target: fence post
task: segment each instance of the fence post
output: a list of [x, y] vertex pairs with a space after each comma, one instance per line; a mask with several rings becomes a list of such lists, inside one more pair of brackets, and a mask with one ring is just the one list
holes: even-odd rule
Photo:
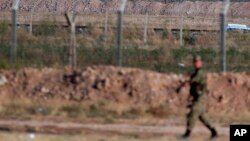
[[147, 44], [147, 40], [148, 28], [148, 12], [146, 12], [145, 21], [144, 25], [145, 23], [144, 28], [144, 44]]
[[10, 50], [11, 61], [14, 62], [16, 61], [17, 44], [17, 12], [19, 5], [20, 0], [13, 0], [12, 13], [12, 27], [11, 42], [11, 52]]
[[30, 20], [29, 27], [30, 25], [29, 30], [30, 34], [32, 35], [33, 29], [33, 15], [35, 7], [43, 0], [37, 0], [36, 3], [34, 1], [34, 6], [31, 10], [30, 16]]
[[221, 28], [220, 33], [220, 55], [221, 53], [220, 57], [221, 55], [220, 61], [221, 59], [220, 65], [221, 63], [221, 71], [224, 72], [226, 71], [226, 58], [225, 43], [225, 27], [224, 29], [225, 25], [225, 17], [224, 13], [221, 13], [220, 16], [220, 30]]
[[180, 45], [182, 48], [183, 44], [183, 18], [184, 20], [183, 16], [183, 12], [181, 16], [180, 30]]
[[117, 19], [118, 17], [117, 22], [117, 42], [116, 40], [117, 46], [117, 50], [116, 54], [117, 58], [117, 64], [120, 68], [122, 65], [122, 41], [123, 35], [122, 37], [123, 29], [123, 15], [124, 11], [127, 1], [128, 0], [122, 0], [122, 2], [120, 8], [118, 9], [117, 16], [118, 16]]
[[106, 5], [105, 17], [105, 21], [104, 30], [104, 43], [106, 46], [107, 40], [108, 26], [108, 16], [109, 12], [108, 14], [108, 9]]
[[69, 57], [69, 62], [70, 64], [73, 69], [76, 69], [77, 65], [77, 59], [76, 44], [75, 28], [75, 22], [76, 14], [72, 13], [71, 15], [68, 13], [65, 14], [65, 15], [68, 25], [70, 25], [71, 29], [70, 42]]
[[221, 53], [220, 62], [221, 70], [222, 72], [226, 72], [226, 56], [225, 41], [225, 18], [227, 14], [227, 12], [229, 8], [230, 4], [230, 0], [224, 0], [224, 7], [223, 12], [220, 13], [220, 55]]

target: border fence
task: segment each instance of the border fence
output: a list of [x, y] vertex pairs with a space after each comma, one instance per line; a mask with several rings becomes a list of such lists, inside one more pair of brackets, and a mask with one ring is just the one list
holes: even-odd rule
[[[74, 52], [78, 54], [75, 56], [74, 69], [76, 64], [79, 68], [91, 65], [117, 65], [122, 63], [117, 63], [119, 59], [118, 54], [123, 53], [122, 66], [127, 67], [135, 67], [153, 70], [160, 72], [175, 73], [189, 72], [192, 68], [191, 60], [193, 54], [201, 54], [205, 61], [205, 68], [209, 71], [220, 71], [220, 50], [219, 46], [220, 40], [220, 22], [219, 15], [216, 17], [190, 17], [183, 14], [181, 17], [149, 15], [123, 15], [122, 25], [123, 31], [116, 35], [118, 27], [116, 15], [108, 13], [108, 8], [105, 15], [96, 14], [88, 15], [77, 13], [73, 28], [69, 23], [65, 17], [64, 13], [43, 13], [17, 12], [17, 39], [16, 62], [12, 64], [9, 59], [11, 46], [10, 41], [10, 34], [11, 16], [11, 12], [1, 12], [0, 17], [0, 68], [44, 67], [64, 67], [69, 65], [69, 57]], [[237, 31], [228, 33], [225, 38], [228, 42], [225, 43], [227, 56], [226, 55], [227, 71], [250, 71], [250, 53], [249, 49], [250, 39], [250, 33]], [[250, 25], [250, 21], [245, 18], [232, 18], [228, 17], [226, 22], [238, 22]], [[120, 46], [121, 52], [117, 51], [115, 44], [118, 36], [123, 36], [122, 44]], [[75, 51], [70, 51], [69, 46], [75, 46]]]

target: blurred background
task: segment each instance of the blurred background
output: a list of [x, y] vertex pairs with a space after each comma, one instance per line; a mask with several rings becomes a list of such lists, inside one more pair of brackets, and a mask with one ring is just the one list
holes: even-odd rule
[[[201, 55], [204, 62], [204, 69], [208, 74], [208, 112], [219, 131], [220, 136], [217, 140], [224, 141], [229, 140], [229, 125], [233, 123], [249, 123], [250, 110], [250, 27], [250, 2], [242, 0], [232, 0], [226, 15], [225, 26], [225, 55], [226, 73], [221, 73], [222, 54], [221, 41], [221, 22], [220, 15], [224, 8], [225, 2], [217, 0], [127, 0], [123, 14], [118, 12], [123, 0], [19, 0], [0, 0], [0, 138], [6, 141], [25, 141], [29, 140], [44, 141], [66, 140], [77, 141], [140, 141], [144, 140], [179, 141], [179, 135], [185, 131], [185, 125], [186, 109], [189, 87], [184, 88], [178, 96], [175, 90], [183, 80], [188, 79], [188, 75], [193, 71], [192, 62], [192, 55], [197, 54]], [[209, 137], [208, 133], [205, 128], [198, 122], [191, 140], [198, 141], [203, 141]], [[119, 13], [122, 19], [119, 26]], [[238, 24], [232, 26], [228, 24]]]
[[[0, 25], [1, 55], [0, 68], [45, 67], [63, 67], [69, 64], [70, 47], [71, 45], [70, 26], [67, 22], [65, 15], [66, 11], [76, 15], [75, 26], [76, 37], [75, 38], [75, 44], [77, 52], [77, 66], [81, 68], [92, 65], [116, 65], [116, 61], [117, 17], [116, 12], [119, 5], [119, 1], [81, 0], [63, 2], [55, 0], [54, 1], [28, 0], [20, 2], [20, 7], [17, 13], [17, 56], [16, 63], [10, 63], [11, 33], [11, 14], [10, 10], [11, 6], [11, 1], [6, 1], [2, 0], [0, 4], [2, 9]], [[128, 1], [124, 14], [123, 45], [122, 50], [123, 58], [122, 62], [124, 67], [133, 67], [169, 73], [172, 72], [187, 72], [191, 69], [190, 62], [192, 55], [197, 53], [201, 55], [205, 62], [205, 69], [209, 71], [216, 72], [220, 70], [220, 49], [219, 45], [220, 41], [220, 20], [219, 15], [223, 6], [222, 2], [197, 1], [193, 2], [189, 1], [173, 2], [166, 1], [167, 3], [144, 1]], [[249, 70], [249, 31], [238, 30], [240, 31], [230, 31], [226, 33], [227, 70], [235, 72]], [[227, 18], [227, 23], [237, 23], [249, 25], [249, 17], [245, 3], [234, 2], [229, 10]], [[186, 67], [179, 67], [184, 65]]]

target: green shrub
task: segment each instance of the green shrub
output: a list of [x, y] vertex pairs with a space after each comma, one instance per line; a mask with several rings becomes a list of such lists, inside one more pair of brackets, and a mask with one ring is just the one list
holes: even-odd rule
[[[149, 48], [145, 49], [138, 46], [129, 46], [127, 47], [123, 47], [122, 52], [122, 62], [123, 66], [128, 67], [133, 67], [145, 69], [152, 70], [164, 73], [176, 72], [183, 73], [190, 72], [192, 69], [192, 55], [197, 54], [201, 55], [205, 63], [205, 69], [208, 71], [218, 71], [219, 67], [220, 55], [219, 50], [212, 48], [192, 48], [188, 47], [174, 48]], [[17, 68], [28, 67], [62, 67], [68, 64], [69, 49], [67, 45], [61, 44], [62, 45], [52, 44], [46, 42], [30, 44], [23, 42], [25, 43], [19, 43], [17, 47], [17, 60], [16, 64], [10, 63], [9, 58], [10, 45], [7, 43], [0, 43], [0, 68], [9, 68], [13, 67]], [[92, 65], [117, 65], [116, 54], [117, 50], [115, 46], [104, 47], [100, 45], [93, 47], [87, 47], [80, 45], [77, 49], [77, 61], [78, 67], [84, 67]], [[227, 62], [228, 70], [239, 71], [249, 71], [250, 50], [246, 49], [229, 48], [227, 51]], [[179, 67], [177, 63], [184, 63], [186, 67]]]
[[9, 64], [10, 62], [5, 59], [0, 59], [0, 69], [8, 69], [10, 67]]
[[39, 26], [35, 26], [33, 27], [33, 31], [34, 35], [40, 35], [44, 36], [55, 35], [57, 28], [53, 23], [46, 19], [44, 20], [43, 20]]
[[34, 104], [36, 105], [33, 105], [29, 107], [26, 108], [27, 113], [33, 115], [45, 115], [43, 116], [50, 115], [51, 114], [53, 109], [51, 108], [53, 107], [40, 105]]
[[165, 28], [164, 27], [162, 35], [162, 39], [165, 39], [169, 37], [169, 30]]
[[8, 30], [9, 29], [8, 24], [6, 20], [2, 20], [1, 22], [0, 20], [0, 35], [3, 34], [5, 34]]
[[90, 106], [86, 114], [88, 117], [106, 117], [107, 115], [107, 114], [103, 108], [100, 107], [102, 106], [94, 104]]
[[66, 113], [67, 116], [72, 117], [78, 117], [83, 114], [83, 107], [82, 109], [81, 104], [68, 104], [70, 105], [65, 105], [60, 108], [59, 111], [59, 112], [63, 112]]

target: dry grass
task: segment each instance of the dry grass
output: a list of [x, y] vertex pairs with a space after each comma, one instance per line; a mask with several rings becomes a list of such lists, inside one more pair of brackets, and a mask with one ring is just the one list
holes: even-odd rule
[[[68, 30], [70, 29], [65, 29], [52, 26], [54, 22], [46, 22], [46, 19], [43, 19], [40, 26], [34, 28], [34, 32], [35, 36], [30, 35], [27, 30], [19, 28], [18, 43], [21, 44], [32, 44], [47, 43], [53, 45], [68, 45], [70, 37]], [[94, 24], [88, 24], [88, 28], [84, 29], [83, 33], [77, 35], [77, 42], [79, 46], [91, 47], [100, 46], [113, 46], [115, 42], [116, 38], [116, 30], [112, 26], [108, 27], [107, 37], [104, 37], [104, 30], [96, 27], [98, 26]], [[178, 33], [171, 34], [171, 28], [165, 25], [162, 31], [155, 32], [152, 28], [148, 29], [148, 46], [153, 47], [166, 47], [166, 48], [179, 46], [179, 37]], [[194, 47], [218, 47], [219, 41], [219, 32], [201, 32], [194, 36], [192, 32], [188, 30], [185, 30], [183, 35], [185, 46]], [[130, 23], [129, 27], [125, 26], [123, 36], [124, 34], [124, 46], [133, 46], [146, 47], [143, 41], [144, 31], [144, 27], [139, 27], [134, 24]], [[227, 47], [245, 48], [249, 48], [250, 40], [250, 34], [242, 32], [229, 32], [227, 39]], [[0, 38], [2, 41], [2, 43], [9, 42], [9, 35], [10, 31], [6, 25], [5, 20], [0, 23]], [[104, 43], [104, 38], [108, 39], [106, 43]]]
[[227, 36], [227, 40], [229, 41], [227, 44], [228, 48], [229, 47], [240, 49], [250, 49], [250, 33], [248, 33], [241, 31], [230, 31], [232, 32], [228, 32]]
[[[123, 66], [129, 67], [133, 67], [152, 70], [160, 72], [168, 72], [166, 73], [177, 72], [182, 73], [190, 72], [191, 67], [188, 63], [191, 59], [187, 56], [192, 56], [192, 54], [199, 53], [205, 60], [207, 64], [205, 68], [208, 71], [219, 71], [219, 61], [220, 57], [219, 50], [218, 33], [208, 33], [204, 32], [192, 37], [192, 33], [189, 31], [184, 31], [184, 47], [180, 47], [178, 33], [171, 33], [169, 29], [164, 29], [163, 31], [155, 32], [151, 30], [148, 31], [148, 41], [146, 45], [143, 40], [143, 29], [132, 25], [129, 29], [126, 27], [124, 31], [123, 50]], [[70, 38], [69, 33], [65, 30], [58, 31], [50, 33], [47, 30], [51, 28], [44, 28], [45, 32], [40, 35], [30, 35], [26, 30], [19, 29], [17, 53], [18, 62], [14, 64], [9, 61], [10, 43], [9, 45], [10, 38], [8, 32], [1, 35], [0, 40], [3, 40], [0, 43], [0, 68], [4, 68], [6, 69], [13, 68], [34, 67], [38, 68], [45, 67], [63, 67], [69, 63], [69, 48]], [[85, 33], [77, 34], [77, 65], [80, 68], [92, 65], [116, 65], [117, 51], [115, 43], [116, 39], [116, 30], [110, 27], [107, 34], [106, 43], [103, 30], [95, 27], [95, 25], [83, 32]], [[250, 33], [232, 32], [227, 36], [227, 51], [228, 71], [249, 71], [249, 63]], [[185, 63], [185, 67], [178, 67], [177, 63]]]
[[[1, 96], [0, 112], [0, 116], [4, 117], [8, 117], [25, 118], [35, 116], [53, 116], [57, 117], [76, 118], [88, 118], [99, 117], [110, 120], [118, 118], [133, 118], [147, 116], [154, 116], [159, 117], [158, 115], [151, 111], [144, 108], [130, 106], [126, 104], [111, 102], [102, 101], [90, 102], [85, 101], [80, 103], [67, 101], [56, 99], [52, 99], [44, 101], [42, 100], [32, 100], [28, 98], [10, 98]], [[168, 111], [168, 109], [161, 109], [164, 111]], [[164, 112], [163, 114], [167, 115]]]
[[[29, 133], [14, 133], [0, 132], [0, 136], [1, 140], [8, 141], [30, 141], [28, 140], [37, 141], [179, 141], [178, 137], [175, 137], [179, 135], [170, 135], [160, 136], [150, 137], [146, 136], [146, 137], [134, 135], [135, 136], [124, 136], [126, 135], [121, 136], [115, 135], [111, 135], [89, 134], [69, 135], [61, 135], [41, 134], [35, 134], [35, 138], [29, 138], [33, 136]], [[195, 141], [203, 141], [208, 139], [207, 135], [206, 137], [202, 136], [196, 135], [198, 136], [192, 136], [190, 139], [190, 140]], [[214, 141], [227, 141], [229, 140], [228, 137], [219, 137], [219, 138]]]
[[[50, 117], [70, 119], [77, 119], [81, 120], [95, 118], [99, 118], [108, 123], [111, 123], [121, 119], [132, 120], [147, 119], [167, 119], [178, 118], [177, 122], [179, 120], [185, 121], [184, 117], [186, 112], [184, 109], [177, 113], [172, 111], [170, 107], [163, 105], [157, 107], [135, 106], [120, 103], [104, 101], [88, 102], [89, 101], [79, 102], [73, 102], [56, 99], [52, 99], [44, 101], [40, 100], [33, 100], [26, 98], [13, 98], [1, 97], [0, 112], [0, 118], [7, 118], [12, 117], [18, 119], [28, 119], [38, 117]], [[221, 112], [220, 114], [209, 114], [211, 118], [214, 123], [221, 124], [227, 126], [233, 122], [246, 123], [250, 123], [249, 116], [249, 112], [243, 113], [239, 116], [235, 117], [232, 113]]]
[[226, 111], [222, 111], [218, 114], [219, 113], [215, 114], [210, 114], [211, 119], [214, 121], [214, 122], [224, 124], [222, 125], [227, 126], [234, 123], [239, 123], [243, 124], [244, 123], [249, 124], [250, 122], [250, 118], [249, 120], [250, 114], [250, 113], [246, 111], [245, 112], [241, 112], [238, 116], [235, 116], [235, 114], [224, 112]]

